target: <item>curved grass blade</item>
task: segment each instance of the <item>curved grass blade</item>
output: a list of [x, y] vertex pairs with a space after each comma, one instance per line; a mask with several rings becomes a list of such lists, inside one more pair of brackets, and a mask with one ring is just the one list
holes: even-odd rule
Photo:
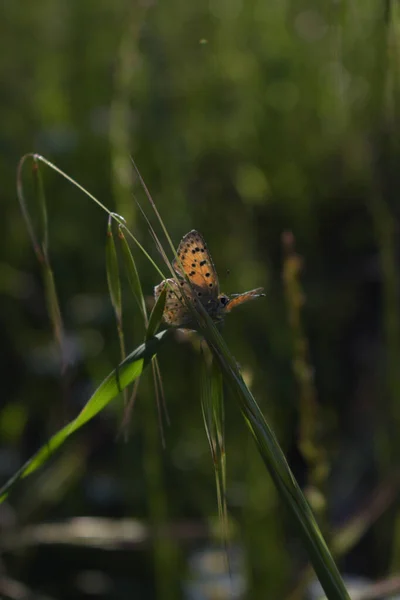
[[[21, 210], [33, 247], [36, 256], [41, 267], [45, 297], [53, 332], [54, 337], [60, 352], [61, 364], [61, 371], [63, 374], [66, 369], [66, 363], [64, 355], [63, 332], [63, 322], [53, 273], [50, 261], [48, 249], [48, 224], [46, 198], [41, 173], [39, 167], [39, 162], [36, 155], [26, 155], [19, 161], [17, 172], [17, 195]], [[38, 234], [35, 230], [34, 221], [29, 211], [23, 188], [22, 179], [22, 172], [24, 165], [28, 158], [32, 158], [33, 162], [33, 172], [34, 189], [39, 212], [38, 223]]]
[[77, 417], [70, 423], [55, 434], [0, 490], [0, 502], [4, 500], [12, 486], [20, 479], [28, 476], [36, 470], [65, 442], [67, 438], [95, 416], [130, 383], [137, 379], [156, 353], [169, 330], [164, 330], [141, 345], [128, 356], [99, 386]]
[[122, 313], [121, 290], [118, 261], [116, 249], [112, 232], [111, 215], [108, 221], [106, 240], [106, 265], [107, 279], [109, 290], [111, 300], [116, 317], [118, 326], [118, 328], [122, 330]]
[[[125, 219], [116, 213], [111, 211], [92, 194], [66, 173], [41, 155], [34, 153], [28, 153], [21, 158], [18, 169], [17, 188], [18, 198], [23, 200], [23, 188], [21, 174], [23, 165], [28, 159], [42, 163], [62, 177], [82, 192], [121, 226], [126, 232], [157, 272], [162, 279], [165, 279], [165, 275], [157, 265], [150, 255], [139, 241], [126, 226]], [[36, 253], [37, 247], [36, 240], [29, 219], [27, 225]], [[26, 203], [24, 201], [21, 206], [25, 218], [26, 210]]]
[[36, 195], [39, 203], [40, 221], [39, 223], [41, 244], [43, 253], [47, 258], [48, 248], [48, 223], [47, 208], [46, 199], [41, 172], [39, 168], [38, 161], [34, 159], [34, 168], [33, 172], [34, 176], [34, 182]]

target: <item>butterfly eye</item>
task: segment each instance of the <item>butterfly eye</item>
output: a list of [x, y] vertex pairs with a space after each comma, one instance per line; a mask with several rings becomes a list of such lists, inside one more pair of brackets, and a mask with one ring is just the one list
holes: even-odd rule
[[220, 303], [223, 305], [221, 306], [226, 306], [229, 301], [229, 298], [226, 296], [221, 296], [220, 299]]

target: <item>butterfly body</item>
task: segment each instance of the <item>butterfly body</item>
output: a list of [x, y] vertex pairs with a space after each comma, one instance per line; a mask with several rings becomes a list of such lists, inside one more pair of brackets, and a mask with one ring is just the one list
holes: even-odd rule
[[171, 278], [163, 281], [153, 289], [156, 300], [166, 286], [166, 301], [163, 316], [165, 322], [170, 325], [178, 327], [195, 327], [193, 316], [187, 302], [192, 302], [195, 307], [200, 303], [212, 319], [217, 323], [222, 321], [226, 313], [230, 312], [233, 308], [249, 300], [264, 295], [262, 287], [245, 293], [231, 296], [220, 293], [217, 273], [211, 257], [203, 238], [199, 232], [192, 230], [181, 241], [177, 251], [177, 258], [173, 261], [172, 265], [177, 275], [177, 279]]

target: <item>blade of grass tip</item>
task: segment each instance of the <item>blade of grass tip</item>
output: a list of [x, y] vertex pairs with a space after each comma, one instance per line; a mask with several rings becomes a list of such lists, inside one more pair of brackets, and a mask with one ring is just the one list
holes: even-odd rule
[[40, 242], [43, 254], [42, 271], [45, 289], [45, 297], [54, 337], [58, 345], [61, 359], [61, 373], [65, 372], [67, 365], [65, 358], [64, 345], [64, 329], [60, 305], [56, 288], [54, 274], [50, 262], [48, 251], [48, 237], [46, 199], [39, 166], [36, 160], [34, 160], [35, 167], [33, 172], [34, 176], [36, 194], [38, 195], [38, 200], [41, 218], [41, 227], [42, 229]]
[[126, 357], [124, 361], [104, 379], [75, 419], [55, 434], [32, 458], [28, 460], [0, 490], [0, 501], [4, 500], [12, 487], [19, 479], [27, 477], [41, 466], [66, 440], [70, 436], [100, 412], [120, 393], [120, 389], [124, 388], [140, 376], [144, 368], [148, 365], [152, 358], [158, 351], [161, 345], [168, 335], [170, 330], [164, 330], [142, 344]]
[[87, 196], [108, 214], [112, 214], [114, 219], [118, 220], [116, 214], [111, 211], [86, 189], [63, 171], [44, 157], [36, 153], [32, 153], [25, 156], [30, 156], [36, 160], [41, 162], [60, 175], [81, 191]]
[[122, 312], [121, 289], [118, 260], [112, 229], [111, 214], [108, 220], [106, 239], [106, 263], [107, 281], [112, 305], [114, 310], [119, 331], [122, 331]]
[[[25, 155], [21, 160], [20, 163], [28, 158], [33, 158], [36, 160], [41, 162], [54, 171], [86, 195], [90, 199], [115, 220], [125, 230], [127, 234], [133, 241], [148, 260], [161, 277], [164, 278], [164, 275], [157, 265], [142, 245], [127, 227], [124, 218], [116, 213], [111, 211], [92, 194], [71, 177], [44, 157], [35, 153]], [[21, 189], [21, 182], [19, 185], [20, 177], [17, 182], [17, 190]], [[22, 211], [25, 204], [21, 205]], [[33, 243], [35, 238], [31, 236]]]
[[122, 254], [125, 265], [128, 281], [129, 284], [134, 297], [137, 303], [142, 316], [145, 327], [147, 327], [148, 320], [146, 307], [141, 284], [136, 264], [129, 246], [121, 227], [120, 225], [118, 229], [118, 234], [122, 251]]
[[39, 235], [44, 256], [48, 259], [48, 227], [47, 206], [46, 202], [44, 189], [42, 176], [39, 168], [38, 161], [34, 157], [33, 162], [34, 170], [33, 168], [34, 182], [37, 197], [39, 202], [41, 231], [41, 235]]
[[[25, 198], [24, 189], [23, 191], [22, 173], [23, 167], [28, 158], [34, 159], [34, 155], [26, 154], [20, 160], [17, 169], [17, 182], [16, 180], [17, 196], [21, 210], [31, 241], [35, 253], [40, 263], [44, 262], [43, 253], [35, 234], [33, 224], [30, 217]], [[38, 167], [36, 162], [34, 160], [33, 169], [37, 169]]]

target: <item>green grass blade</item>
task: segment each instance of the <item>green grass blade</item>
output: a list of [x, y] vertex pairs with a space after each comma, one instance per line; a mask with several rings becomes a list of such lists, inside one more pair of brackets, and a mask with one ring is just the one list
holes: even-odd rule
[[23, 193], [22, 176], [22, 168], [26, 161], [30, 159], [44, 164], [82, 192], [91, 200], [112, 218], [124, 229], [159, 275], [162, 279], [166, 278], [155, 262], [149, 254], [138, 240], [125, 225], [125, 219], [119, 215], [111, 211], [92, 194], [70, 176], [44, 157], [36, 153], [31, 153], [23, 156], [20, 161], [18, 168], [17, 181], [17, 192], [23, 214], [26, 221], [29, 234], [36, 252], [38, 251], [37, 248], [39, 248], [29, 218], [27, 218], [27, 211]]
[[119, 328], [122, 326], [122, 313], [121, 290], [118, 261], [116, 249], [112, 232], [112, 227], [111, 216], [108, 222], [106, 241], [106, 265], [107, 279], [110, 296]]
[[[39, 167], [39, 162], [36, 155], [26, 155], [19, 162], [17, 173], [17, 195], [24, 220], [32, 242], [33, 248], [41, 268], [44, 286], [45, 297], [54, 337], [59, 348], [61, 359], [62, 373], [67, 368], [64, 359], [63, 336], [63, 322], [53, 273], [50, 262], [48, 250], [48, 224], [46, 203], [46, 199], [41, 175]], [[35, 230], [34, 220], [29, 212], [23, 189], [22, 180], [22, 168], [29, 157], [33, 160], [33, 172], [35, 197], [39, 211], [39, 217], [35, 220], [40, 223], [37, 227], [38, 231], [38, 235]]]
[[122, 252], [122, 256], [125, 266], [128, 280], [131, 290], [140, 310], [146, 326], [147, 322], [147, 314], [143, 292], [135, 261], [128, 243], [125, 237], [121, 226], [120, 225], [118, 235]]
[[38, 168], [34, 155], [25, 155], [20, 159], [17, 170], [17, 179], [16, 183], [17, 191], [17, 195], [24, 221], [28, 231], [34, 251], [40, 263], [44, 261], [43, 252], [40, 244], [36, 235], [35, 229], [31, 218], [28, 209], [23, 187], [22, 177], [22, 173], [25, 163], [29, 158], [34, 160], [34, 169]]
[[[125, 346], [125, 341], [122, 318], [122, 298], [118, 259], [112, 230], [112, 218], [110, 214], [108, 221], [106, 240], [106, 268], [108, 287], [112, 305], [115, 315], [121, 355], [121, 360], [124, 360], [126, 355]], [[124, 401], [124, 405], [126, 406], [128, 402], [127, 390], [125, 389], [123, 393]]]
[[33, 171], [34, 179], [35, 191], [39, 206], [39, 211], [40, 215], [39, 224], [40, 231], [39, 234], [39, 238], [41, 241], [42, 250], [46, 258], [47, 257], [48, 249], [48, 225], [47, 206], [42, 177], [38, 162], [35, 158], [34, 160], [34, 166]]
[[148, 339], [155, 335], [158, 330], [161, 323], [165, 305], [167, 290], [166, 285], [157, 300], [154, 306], [150, 315], [146, 335], [146, 339]]
[[135, 349], [99, 386], [77, 417], [53, 436], [0, 490], [0, 501], [4, 500], [12, 486], [20, 479], [26, 477], [37, 469], [65, 442], [67, 438], [90, 420], [96, 415], [129, 384], [139, 377], [143, 370], [157, 352], [169, 330], [164, 330]]
[[66, 366], [64, 358], [63, 337], [63, 322], [53, 272], [49, 263], [47, 263], [42, 266], [42, 274], [44, 283], [46, 303], [53, 331], [53, 333], [59, 347], [62, 360], [63, 370]]

